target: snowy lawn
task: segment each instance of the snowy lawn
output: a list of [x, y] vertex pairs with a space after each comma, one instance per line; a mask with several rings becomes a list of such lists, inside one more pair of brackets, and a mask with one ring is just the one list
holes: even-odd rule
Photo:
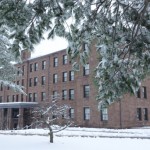
[[129, 149], [138, 150], [148, 150], [150, 147], [150, 140], [146, 139], [142, 140], [143, 139], [139, 139], [119, 138], [100, 138], [80, 137], [54, 137], [54, 143], [52, 144], [49, 143], [49, 138], [46, 136], [39, 136], [35, 135], [33, 136], [13, 135], [0, 135], [0, 149], [3, 150], [93, 150], [91, 149], [98, 150], [131, 150]]
[[[114, 129], [96, 128], [86, 128], [74, 127], [76, 128], [71, 127], [59, 132], [58, 132], [54, 135], [60, 137], [60, 136], [67, 137], [93, 137], [91, 138], [98, 137], [112, 137], [125, 138], [123, 137], [132, 138], [149, 138], [150, 140], [150, 127], [141, 128], [131, 129]], [[47, 136], [49, 131], [46, 129], [29, 129], [27, 130], [0, 130], [0, 134], [5, 134], [29, 135], [40, 135]]]
[[143, 128], [129, 129], [119, 129], [87, 128], [81, 128], [77, 127], [75, 128], [67, 128], [67, 129], [57, 133], [54, 136], [54, 143], [52, 144], [49, 143], [48, 130], [46, 129], [39, 129], [17, 130], [5, 130], [7, 131], [0, 130], [0, 150], [53, 150], [89, 150], [93, 149], [97, 150], [101, 149], [108, 150], [125, 150], [129, 149], [138, 150], [149, 149], [150, 145], [150, 127]]

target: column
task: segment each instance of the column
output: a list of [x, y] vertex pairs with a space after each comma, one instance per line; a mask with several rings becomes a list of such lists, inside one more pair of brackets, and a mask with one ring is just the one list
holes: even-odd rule
[[0, 111], [0, 127], [1, 131], [3, 128], [3, 124], [4, 120], [3, 121], [4, 117], [2, 116], [4, 116], [3, 112], [3, 108], [1, 108]]
[[21, 129], [23, 128], [23, 113], [24, 109], [23, 108], [19, 108], [18, 123], [18, 128]]
[[12, 129], [13, 128], [12, 125], [12, 108], [8, 108], [7, 119], [7, 127], [5, 128], [9, 129]]

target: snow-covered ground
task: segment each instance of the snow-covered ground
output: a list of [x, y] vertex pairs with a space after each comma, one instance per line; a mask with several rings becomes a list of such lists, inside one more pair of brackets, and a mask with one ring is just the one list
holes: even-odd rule
[[148, 150], [150, 146], [150, 140], [144, 139], [145, 140], [139, 139], [131, 139], [125, 138], [125, 139], [105, 138], [91, 138], [85, 137], [87, 138], [79, 137], [55, 137], [53, 145], [48, 142], [48, 137], [44, 136], [30, 136], [10, 135], [0, 135], [0, 149], [3, 150], [93, 150], [91, 149], [98, 150]]
[[[123, 137], [130, 138], [141, 138], [150, 139], [150, 127], [141, 128], [127, 129], [115, 129], [97, 128], [86, 128], [74, 127], [76, 128], [71, 127], [59, 132], [58, 132], [54, 135], [60, 137], [60, 136], [75, 137], [106, 137], [125, 138]], [[40, 135], [47, 136], [49, 131], [46, 129], [29, 129], [27, 130], [0, 130], [0, 134], [4, 134], [21, 135]]]
[[[94, 148], [96, 150], [102, 149], [109, 150], [122, 150], [133, 149], [138, 150], [149, 149], [150, 145], [150, 129], [148, 126], [147, 128], [127, 129], [118, 130], [110, 129], [85, 128], [69, 128], [54, 135], [54, 143], [52, 144], [49, 143], [49, 137], [47, 136], [48, 130], [40, 129], [21, 130], [5, 131], [0, 131], [0, 149], [5, 150], [50, 150], [48, 149], [55, 150], [82, 150], [80, 149], [90, 150]], [[43, 135], [44, 136], [39, 136], [39, 135]], [[12, 134], [14, 135], [9, 135]], [[21, 134], [23, 135], [18, 135]]]

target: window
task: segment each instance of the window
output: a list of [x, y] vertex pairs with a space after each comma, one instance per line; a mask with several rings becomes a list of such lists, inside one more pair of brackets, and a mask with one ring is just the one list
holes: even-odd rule
[[45, 85], [46, 79], [46, 77], [44, 76], [41, 77], [42, 83], [40, 84]]
[[66, 115], [64, 111], [60, 114], [62, 114], [62, 119], [65, 119], [66, 117]]
[[10, 88], [8, 84], [7, 89], [8, 91]]
[[20, 75], [20, 67], [19, 68], [18, 66], [17, 75]]
[[62, 99], [65, 100], [67, 99], [67, 90], [63, 90], [62, 93]]
[[143, 113], [145, 122], [146, 121], [148, 121], [148, 108], [143, 108]]
[[63, 72], [63, 82], [66, 82], [67, 80], [67, 72]]
[[4, 108], [4, 117], [7, 117], [8, 109], [9, 108]]
[[90, 86], [88, 85], [84, 85], [84, 98], [88, 98], [89, 96], [90, 90]]
[[16, 98], [16, 102], [20, 101], [19, 100], [19, 95], [17, 93]]
[[[147, 99], [147, 90], [145, 86], [141, 87], [141, 91], [140, 88], [138, 89], [136, 97], [137, 95], [137, 98], [141, 98], [141, 97], [145, 99]], [[141, 94], [141, 92], [142, 92], [142, 93]]]
[[22, 76], [24, 76], [24, 66], [22, 66]]
[[54, 59], [54, 67], [57, 67], [58, 65], [58, 58], [56, 56]]
[[23, 102], [24, 97], [22, 93], [21, 96], [21, 102]]
[[58, 81], [58, 76], [59, 75], [55, 74], [53, 76], [53, 83], [57, 83]]
[[33, 101], [32, 100], [32, 93], [29, 93], [29, 102]]
[[0, 95], [0, 103], [2, 103], [3, 99], [2, 95], [1, 97]]
[[0, 84], [0, 91], [3, 91], [3, 86], [4, 85]]
[[17, 85], [19, 85], [19, 81], [17, 81]]
[[46, 61], [44, 61], [46, 60], [42, 61], [42, 70], [46, 69]]
[[88, 45], [87, 43], [83, 43], [83, 51], [88, 53], [88, 48], [89, 50]]
[[137, 118], [140, 122], [142, 119], [142, 112], [141, 108], [137, 108]]
[[70, 71], [69, 74], [69, 80], [72, 81], [74, 80], [74, 71]]
[[57, 91], [53, 91], [51, 97], [51, 99], [52, 101], [60, 98], [60, 96]]
[[34, 71], [37, 71], [38, 69], [38, 63], [35, 63], [34, 66]]
[[24, 79], [22, 79], [21, 85], [24, 86]]
[[57, 91], [53, 91], [53, 100], [58, 98], [58, 96]]
[[29, 87], [32, 87], [32, 78], [30, 78], [29, 81]]
[[101, 108], [101, 120], [103, 121], [107, 121], [108, 119], [108, 108]]
[[46, 100], [46, 94], [47, 93], [43, 92], [41, 94], [41, 99], [42, 101]]
[[63, 65], [67, 64], [67, 55], [63, 55]]
[[34, 71], [33, 70], [33, 64], [30, 64], [30, 72]]
[[142, 97], [146, 99], [147, 97], [147, 91], [145, 86], [143, 86], [142, 89]]
[[90, 120], [90, 108], [88, 107], [84, 107], [84, 120]]
[[[13, 108], [12, 111], [12, 118], [18, 118], [19, 110], [18, 108]], [[17, 125], [16, 126], [17, 128]]]
[[74, 89], [70, 89], [69, 92], [69, 98], [70, 100], [74, 100]]
[[74, 110], [75, 109], [71, 108], [69, 110], [69, 116], [72, 120], [74, 117]]
[[86, 64], [83, 68], [83, 74], [84, 76], [89, 75], [89, 64]]
[[136, 97], [137, 95], [137, 98], [141, 98], [140, 89], [140, 87], [137, 92], [136, 95], [137, 93]]
[[33, 102], [36, 102], [37, 100], [37, 93], [33, 93]]
[[38, 78], [36, 77], [34, 77], [34, 86], [37, 86], [38, 82]]
[[12, 95], [12, 102], [16, 101], [15, 100], [15, 95]]

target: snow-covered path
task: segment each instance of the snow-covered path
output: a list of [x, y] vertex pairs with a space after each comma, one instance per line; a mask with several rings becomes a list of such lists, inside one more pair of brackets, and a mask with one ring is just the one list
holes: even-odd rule
[[[71, 127], [55, 134], [56, 136], [61, 137], [88, 137], [95, 138], [104, 137], [127, 138], [137, 138], [146, 139], [150, 139], [150, 127], [143, 128], [129, 129], [114, 129], [96, 128], [81, 128], [77, 127], [75, 128]], [[0, 134], [22, 135], [40, 135], [47, 136], [49, 131], [46, 129], [30, 129], [26, 130], [0, 130]]]
[[142, 140], [143, 139], [131, 139], [127, 138], [121, 139], [117, 138], [98, 138], [78, 137], [54, 137], [54, 143], [52, 144], [49, 143], [49, 138], [46, 136], [30, 136], [12, 135], [0, 135], [0, 149], [3, 150], [83, 150], [93, 150], [91, 149], [97, 150], [101, 150], [99, 149], [106, 150], [131, 150], [129, 149], [137, 150], [141, 150], [146, 149], [146, 150], [150, 148], [150, 140], [146, 139]]

